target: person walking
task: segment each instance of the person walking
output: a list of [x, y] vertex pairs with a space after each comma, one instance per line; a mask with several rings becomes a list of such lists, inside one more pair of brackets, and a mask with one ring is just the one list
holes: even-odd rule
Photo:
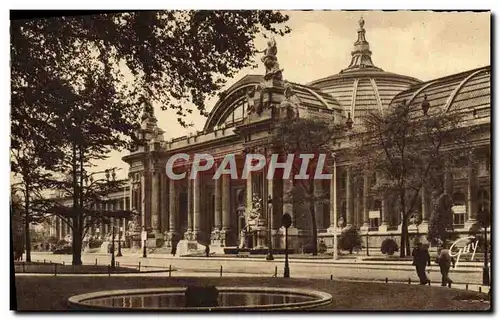
[[208, 243], [205, 248], [205, 252], [207, 258], [208, 257], [210, 256], [210, 248]]
[[421, 243], [417, 243], [416, 247], [412, 251], [413, 260], [413, 264], [416, 268], [416, 272], [419, 278], [421, 285], [426, 285], [429, 281], [426, 274], [425, 270], [426, 266], [430, 266], [430, 255], [427, 248]]
[[441, 286], [446, 286], [450, 284], [454, 282], [449, 278], [449, 271], [451, 266], [455, 267], [455, 261], [454, 257], [451, 256], [450, 251], [447, 244], [445, 243], [439, 253], [436, 259], [436, 263], [440, 266], [440, 270], [442, 277], [442, 281]]
[[174, 256], [175, 258], [176, 252], [176, 246], [177, 248], [176, 244], [174, 235], [173, 234], [171, 241], [171, 246], [172, 244], [171, 251], [172, 256]]

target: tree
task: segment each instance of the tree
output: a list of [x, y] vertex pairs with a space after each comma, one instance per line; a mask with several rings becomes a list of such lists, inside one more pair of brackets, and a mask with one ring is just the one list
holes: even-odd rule
[[[204, 102], [225, 84], [226, 79], [242, 68], [252, 65], [255, 49], [253, 40], [258, 33], [265, 31], [282, 35], [289, 32], [289, 28], [277, 29], [276, 25], [287, 21], [288, 17], [278, 12], [266, 11], [148, 11], [82, 16], [60, 17], [48, 19], [18, 20], [11, 23], [11, 147], [14, 151], [24, 150], [24, 144], [29, 143], [30, 158], [47, 170], [55, 172], [52, 187], [62, 190], [73, 200], [73, 212], [70, 221], [74, 234], [74, 264], [80, 264], [80, 250], [85, 204], [89, 198], [83, 193], [83, 183], [91, 161], [105, 158], [109, 150], [130, 147], [129, 142], [141, 143], [135, 135], [138, 117], [145, 99], [150, 103], [155, 101], [161, 103], [163, 109], [171, 108], [177, 111], [178, 121], [185, 126], [184, 116], [193, 111], [186, 102], [191, 102], [201, 114], [206, 115]], [[19, 173], [25, 169], [16, 164], [12, 166], [13, 173]], [[65, 179], [68, 173], [71, 177], [70, 183]], [[31, 194], [31, 188], [27, 188], [26, 194]]]
[[453, 204], [452, 198], [446, 193], [442, 194], [435, 193], [433, 197], [433, 201], [431, 217], [429, 223], [428, 239], [434, 244], [440, 241], [445, 242], [449, 239], [451, 235], [450, 232], [453, 231], [453, 212], [452, 208]]
[[23, 218], [23, 210], [21, 200], [18, 195], [11, 191], [10, 208], [11, 220], [12, 247], [14, 252], [14, 257], [16, 258], [24, 251], [25, 245], [25, 236]]
[[418, 197], [421, 192], [422, 186], [434, 190], [440, 195], [446, 192], [444, 172], [451, 169], [464, 166], [467, 161], [470, 144], [467, 139], [473, 130], [462, 126], [464, 117], [463, 113], [449, 112], [437, 108], [431, 109], [425, 116], [413, 109], [404, 100], [401, 104], [393, 105], [383, 111], [373, 111], [367, 114], [363, 120], [364, 127], [353, 153], [363, 161], [357, 165], [358, 170], [377, 172], [381, 174], [373, 189], [385, 197], [392, 194], [397, 195], [398, 206], [402, 217], [402, 229], [400, 249], [401, 258], [409, 253], [408, 218], [415, 211]]
[[342, 250], [348, 250], [351, 255], [353, 251], [356, 248], [360, 247], [362, 243], [361, 237], [359, 233], [355, 227], [349, 227], [348, 229], [344, 229], [341, 234], [339, 238], [339, 248]]
[[[334, 123], [334, 119], [322, 118], [311, 116], [307, 117], [292, 117], [280, 118], [275, 126], [273, 134], [273, 145], [276, 151], [285, 158], [279, 161], [286, 161], [286, 156], [290, 154], [294, 154], [294, 161], [291, 172], [291, 177], [295, 177], [299, 172], [302, 164], [299, 154], [314, 154], [314, 158], [310, 159], [308, 165], [307, 179], [293, 179], [293, 187], [284, 196], [283, 202], [291, 202], [295, 205], [308, 204], [311, 222], [313, 255], [317, 255], [318, 250], [316, 214], [315, 211], [315, 203], [324, 203], [328, 202], [327, 194], [323, 192], [314, 191], [315, 172], [320, 160], [319, 154], [329, 154], [332, 142], [339, 133], [342, 128]], [[327, 165], [323, 159], [325, 169]]]
[[[15, 20], [11, 22], [11, 55], [12, 145], [14, 149], [28, 131], [41, 140], [51, 138], [47, 133], [53, 129], [51, 119], [63, 103], [67, 103], [72, 87], [79, 85], [74, 76], [79, 73], [89, 74], [87, 57], [90, 55], [115, 73], [119, 81], [108, 84], [136, 107], [122, 110], [129, 117], [138, 113], [137, 106], [138, 100], [147, 93], [153, 101], [159, 102], [163, 109], [176, 109], [179, 122], [185, 126], [184, 116], [194, 111], [186, 101], [192, 102], [201, 114], [206, 114], [205, 100], [223, 87], [227, 79], [243, 68], [254, 64], [255, 47], [254, 42], [256, 35], [265, 32], [283, 35], [291, 31], [288, 27], [276, 27], [288, 20], [288, 16], [274, 11], [248, 10], [214, 11], [148, 11], [115, 13], [84, 16], [64, 16], [45, 19]], [[105, 52], [109, 59], [99, 59]]]
[[37, 224], [44, 220], [44, 215], [39, 213], [39, 207], [40, 203], [44, 198], [43, 192], [46, 188], [49, 174], [44, 172], [36, 158], [30, 158], [33, 149], [27, 148], [27, 144], [23, 143], [24, 148], [16, 150], [11, 150], [12, 165], [17, 167], [19, 170], [13, 177], [17, 182], [11, 184], [11, 199], [13, 207], [11, 211], [14, 215], [11, 219], [18, 219], [16, 223], [22, 222], [23, 226], [24, 240], [21, 242], [24, 244], [26, 254], [25, 261], [31, 262], [31, 242], [30, 225]]

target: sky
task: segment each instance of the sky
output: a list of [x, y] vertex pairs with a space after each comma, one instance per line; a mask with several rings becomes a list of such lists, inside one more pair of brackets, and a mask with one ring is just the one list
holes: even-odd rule
[[[358, 21], [362, 16], [365, 21], [366, 39], [370, 44], [373, 64], [386, 71], [409, 76], [425, 81], [472, 69], [490, 64], [490, 13], [463, 12], [399, 11], [393, 12], [371, 11], [284, 11], [291, 17], [287, 24], [293, 31], [283, 37], [276, 37], [280, 67], [284, 69], [283, 75], [286, 80], [305, 84], [313, 80], [336, 74], [349, 65], [353, 44], [357, 37]], [[183, 128], [177, 123], [174, 111], [163, 111], [159, 105], [155, 105], [155, 114], [158, 119], [158, 124], [165, 132], [165, 140], [182, 136], [203, 128], [206, 118], [194, 113], [186, 119], [194, 125], [189, 128]], [[110, 153], [109, 159], [97, 162], [95, 170], [102, 170], [113, 167], [122, 168], [117, 173], [118, 178], [125, 178], [128, 172], [128, 165], [120, 159], [128, 152], [115, 152]], [[264, 74], [264, 66], [260, 63], [258, 68], [254, 69], [249, 68], [243, 69], [232, 79], [228, 80], [226, 88], [233, 84], [246, 74]], [[256, 47], [261, 50], [267, 46], [263, 36], [256, 39]], [[216, 104], [217, 99], [212, 99], [207, 102], [208, 111]]]

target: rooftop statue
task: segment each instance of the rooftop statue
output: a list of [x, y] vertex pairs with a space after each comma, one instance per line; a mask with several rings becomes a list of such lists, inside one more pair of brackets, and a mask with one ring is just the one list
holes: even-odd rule
[[287, 82], [285, 82], [285, 92], [284, 90], [285, 99], [281, 102], [280, 107], [281, 109], [286, 111], [286, 114], [285, 114], [288, 119], [298, 118], [299, 116], [299, 109], [300, 101], [293, 91], [292, 86]]
[[361, 29], [363, 29], [365, 22], [362, 16], [361, 17], [359, 21], [359, 25]]
[[282, 80], [282, 69], [280, 69], [279, 64], [277, 60], [277, 45], [275, 40], [273, 36], [267, 43], [268, 47], [264, 50], [258, 53], [264, 53], [264, 55], [261, 59], [266, 69], [266, 73], [264, 77], [265, 80], [269, 80], [271, 79], [278, 80]]

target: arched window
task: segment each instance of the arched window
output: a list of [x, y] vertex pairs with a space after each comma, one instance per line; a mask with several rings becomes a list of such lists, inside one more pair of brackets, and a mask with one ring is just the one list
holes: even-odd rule
[[228, 127], [233, 125], [238, 122], [242, 121], [246, 116], [247, 109], [248, 107], [248, 102], [244, 99], [239, 101], [233, 106], [234, 108], [233, 110], [224, 114], [219, 121], [218, 124], [219, 125], [223, 123]]

